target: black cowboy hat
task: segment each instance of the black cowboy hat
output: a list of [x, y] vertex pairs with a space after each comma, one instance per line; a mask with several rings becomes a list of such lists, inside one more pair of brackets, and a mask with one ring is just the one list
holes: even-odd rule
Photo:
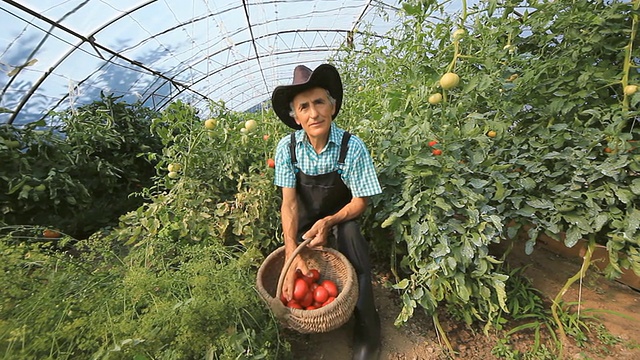
[[272, 95], [272, 106], [277, 116], [288, 126], [297, 130], [302, 128], [289, 114], [291, 110], [290, 103], [297, 94], [301, 92], [316, 87], [327, 89], [331, 95], [336, 101], [336, 109], [331, 119], [335, 119], [340, 109], [343, 97], [343, 89], [340, 76], [336, 68], [329, 64], [322, 64], [312, 71], [307, 67], [303, 65], [298, 65], [294, 70], [293, 81], [291, 85], [285, 85], [276, 87]]

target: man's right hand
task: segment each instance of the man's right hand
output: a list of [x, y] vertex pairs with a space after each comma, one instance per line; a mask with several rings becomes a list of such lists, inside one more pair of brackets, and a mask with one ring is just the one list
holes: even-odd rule
[[[297, 278], [296, 272], [298, 269], [305, 275], [309, 275], [310, 273], [306, 263], [303, 258], [299, 255], [297, 255], [288, 270], [284, 280], [283, 287], [282, 291], [288, 302], [293, 298], [293, 289], [294, 291], [296, 276]], [[285, 259], [285, 264], [288, 259], [288, 255]]]

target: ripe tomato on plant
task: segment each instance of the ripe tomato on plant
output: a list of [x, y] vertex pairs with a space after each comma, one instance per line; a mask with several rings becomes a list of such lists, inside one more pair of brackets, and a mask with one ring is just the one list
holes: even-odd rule
[[269, 158], [267, 161], [267, 164], [269, 168], [275, 168], [275, 161], [273, 159]]
[[442, 150], [438, 149], [434, 149], [433, 151], [432, 149], [432, 154], [436, 156], [438, 156], [442, 154]]
[[438, 144], [438, 141], [437, 140], [433, 140], [431, 141], [427, 144], [431, 147], [436, 146], [434, 145]]
[[45, 238], [59, 238], [61, 237], [61, 233], [55, 230], [47, 229], [45, 229], [42, 234]]

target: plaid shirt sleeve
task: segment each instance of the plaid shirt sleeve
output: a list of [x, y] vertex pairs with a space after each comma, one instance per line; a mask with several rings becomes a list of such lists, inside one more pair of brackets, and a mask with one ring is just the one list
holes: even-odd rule
[[345, 166], [343, 176], [345, 183], [352, 193], [353, 197], [367, 197], [379, 194], [382, 192], [377, 176], [372, 159], [363, 141], [354, 135], [352, 135], [349, 145], [348, 157], [345, 160]]
[[293, 165], [292, 165], [289, 147], [290, 141], [290, 136], [288, 135], [280, 140], [276, 148], [275, 161], [275, 170], [274, 183], [276, 186], [290, 188], [295, 188], [296, 181], [294, 169]]

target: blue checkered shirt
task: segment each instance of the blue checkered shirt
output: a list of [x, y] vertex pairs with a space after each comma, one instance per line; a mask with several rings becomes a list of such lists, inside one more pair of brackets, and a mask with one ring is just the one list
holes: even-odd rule
[[[381, 188], [374, 168], [373, 161], [363, 141], [359, 138], [352, 134], [348, 143], [348, 150], [341, 176], [344, 183], [350, 190], [353, 197], [368, 197], [381, 193]], [[311, 176], [320, 175], [338, 170], [338, 160], [342, 138], [344, 131], [332, 123], [327, 145], [318, 155], [308, 140], [303, 130], [296, 131], [296, 154], [298, 162], [297, 167], [304, 173]], [[274, 184], [280, 187], [295, 188], [296, 179], [289, 148], [291, 137], [287, 135], [279, 141], [276, 149], [275, 162], [275, 173]]]

